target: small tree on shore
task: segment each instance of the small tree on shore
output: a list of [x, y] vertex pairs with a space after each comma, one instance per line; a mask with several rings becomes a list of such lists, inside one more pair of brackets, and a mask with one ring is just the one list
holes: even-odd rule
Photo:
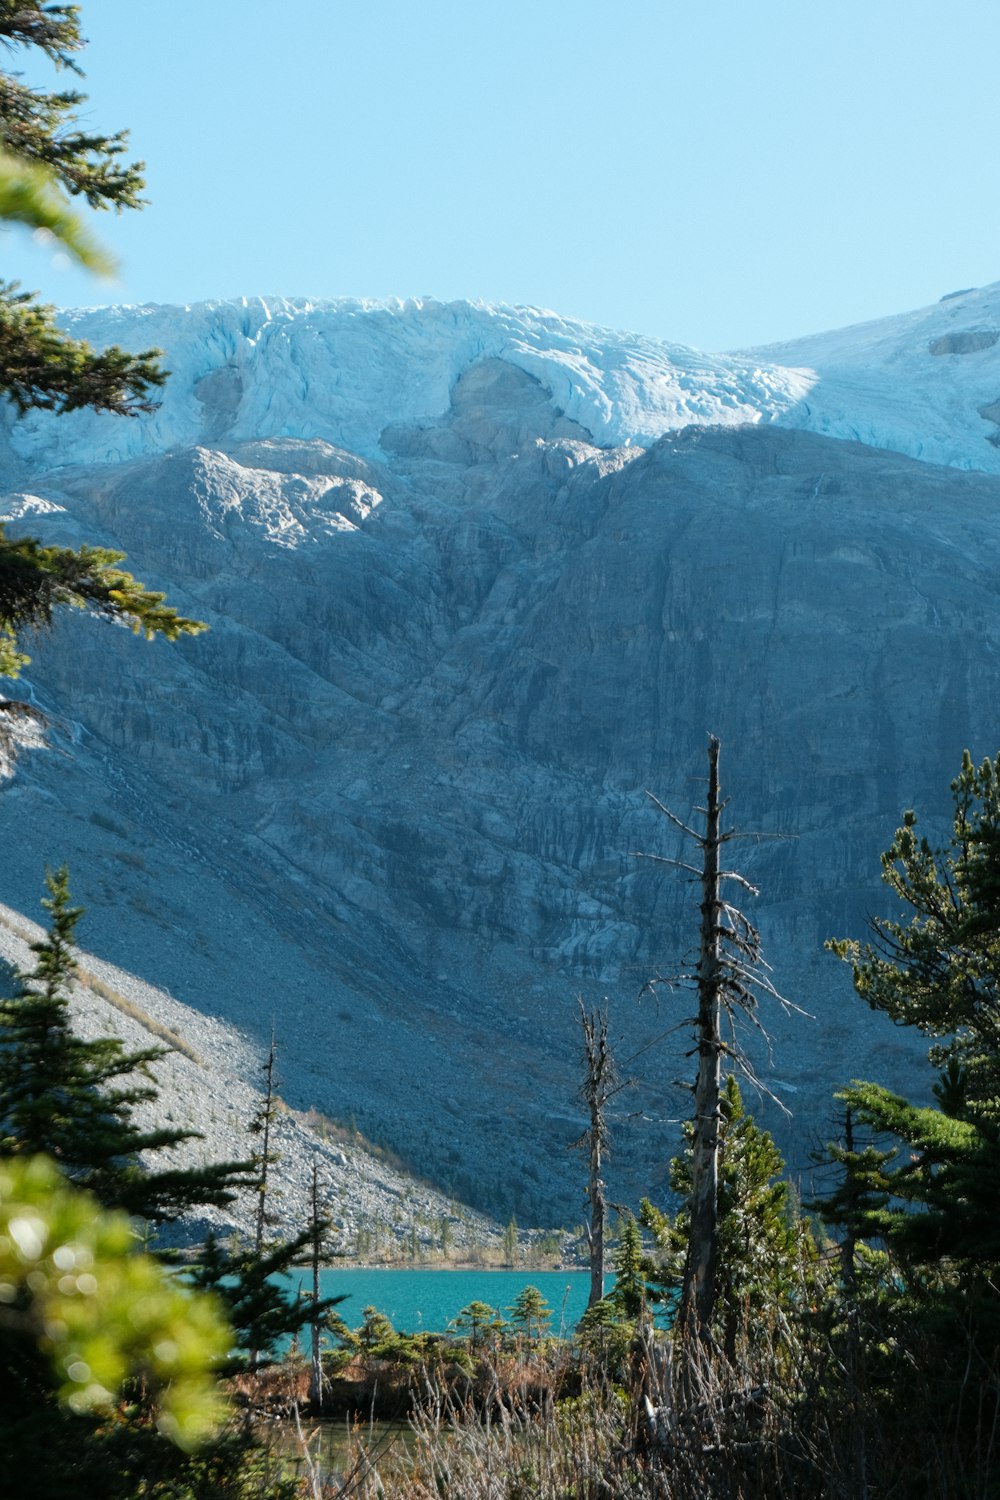
[[584, 1044], [585, 1077], [578, 1093], [588, 1111], [589, 1125], [571, 1149], [586, 1150], [588, 1157], [588, 1184], [586, 1197], [589, 1208], [589, 1219], [584, 1226], [588, 1242], [590, 1273], [590, 1285], [587, 1307], [592, 1307], [604, 1297], [605, 1241], [607, 1213], [603, 1163], [610, 1150], [611, 1141], [607, 1121], [607, 1108], [610, 1102], [627, 1084], [619, 1075], [608, 1037], [608, 1010], [587, 1012], [580, 998], [578, 1005]]
[[618, 1239], [613, 1258], [615, 1281], [608, 1299], [623, 1318], [633, 1321], [641, 1316], [647, 1302], [646, 1273], [646, 1261], [640, 1228], [633, 1214], [625, 1212], [620, 1215], [618, 1223]]
[[524, 1287], [507, 1310], [509, 1323], [530, 1343], [538, 1339], [551, 1323], [553, 1311], [537, 1288], [531, 1285]]
[[449, 1326], [468, 1340], [469, 1349], [472, 1354], [480, 1353], [496, 1341], [503, 1329], [504, 1322], [497, 1310], [481, 1300], [474, 1300], [458, 1313]]
[[512, 1217], [504, 1229], [503, 1238], [503, 1247], [502, 1251], [504, 1264], [508, 1267], [513, 1267], [517, 1259], [518, 1249], [518, 1229], [516, 1220]]

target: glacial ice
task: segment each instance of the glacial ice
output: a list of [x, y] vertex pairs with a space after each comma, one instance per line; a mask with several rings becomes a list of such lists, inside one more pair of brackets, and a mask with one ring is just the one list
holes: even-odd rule
[[934, 463], [1000, 473], [1000, 425], [988, 414], [1000, 397], [1000, 347], [985, 336], [1000, 329], [999, 283], [906, 314], [750, 351], [714, 355], [652, 338], [584, 325], [538, 309], [424, 299], [315, 301], [253, 298], [179, 306], [128, 306], [68, 311], [61, 318], [70, 332], [99, 346], [114, 342], [135, 350], [159, 346], [171, 375], [158, 411], [136, 422], [83, 411], [60, 417], [35, 412], [8, 426], [7, 440], [15, 456], [38, 468], [126, 461], [204, 442], [213, 447], [271, 439], [320, 439], [376, 462], [385, 457], [380, 437], [387, 428], [412, 428], [440, 421], [462, 372], [488, 359], [504, 360], [537, 378], [567, 418], [587, 429], [597, 446], [645, 445], [680, 427], [774, 423], [907, 454]]
[[[210, 440], [213, 445], [266, 438], [322, 439], [370, 459], [383, 457], [379, 436], [387, 426], [419, 426], [442, 418], [457, 378], [472, 365], [496, 357], [531, 373], [550, 393], [565, 415], [588, 430], [600, 447], [649, 442], [681, 426], [771, 421], [803, 400], [814, 377], [745, 358], [703, 354], [682, 346], [574, 323], [548, 312], [472, 303], [244, 300], [179, 307], [120, 307], [67, 312], [61, 319], [70, 332], [99, 346], [115, 342], [133, 350], [160, 347], [171, 375], [158, 411], [134, 422], [79, 411], [55, 420], [41, 412], [21, 418], [10, 434], [11, 447], [34, 467], [126, 461]], [[205, 378], [225, 369], [233, 373], [223, 380]]]

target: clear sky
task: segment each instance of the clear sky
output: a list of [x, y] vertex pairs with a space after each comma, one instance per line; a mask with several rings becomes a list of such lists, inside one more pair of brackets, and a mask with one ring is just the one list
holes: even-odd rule
[[[490, 7], [446, 0], [82, 0], [89, 120], [100, 129], [130, 128], [133, 154], [147, 161], [149, 206], [142, 214], [101, 215], [94, 226], [122, 264], [117, 283], [98, 282], [65, 268], [17, 231], [4, 230], [3, 271], [58, 304], [195, 300], [246, 295], [468, 298], [533, 304], [587, 321], [650, 334], [714, 350], [780, 339], [922, 306], [951, 291], [1000, 279], [1000, 2], [992, 0], [580, 0], [508, 0]], [[30, 67], [31, 82], [50, 81], [49, 70]]]

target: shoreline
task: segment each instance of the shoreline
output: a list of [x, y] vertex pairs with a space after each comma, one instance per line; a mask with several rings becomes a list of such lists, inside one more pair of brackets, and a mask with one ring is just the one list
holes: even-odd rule
[[450, 1261], [446, 1263], [415, 1263], [408, 1261], [361, 1262], [352, 1260], [345, 1260], [326, 1265], [321, 1269], [332, 1272], [350, 1270], [366, 1271], [441, 1272], [472, 1272], [486, 1274], [497, 1272], [523, 1274], [541, 1273], [580, 1274], [589, 1273], [589, 1267], [579, 1263], [567, 1263], [541, 1266], [497, 1265], [485, 1265], [471, 1261]]

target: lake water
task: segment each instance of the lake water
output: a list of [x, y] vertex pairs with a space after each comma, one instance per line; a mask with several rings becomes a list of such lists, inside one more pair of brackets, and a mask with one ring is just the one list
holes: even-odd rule
[[[589, 1286], [589, 1271], [553, 1271], [410, 1269], [332, 1268], [321, 1272], [321, 1296], [347, 1295], [336, 1311], [352, 1329], [362, 1325], [364, 1307], [371, 1305], [388, 1318], [398, 1332], [443, 1332], [462, 1309], [476, 1299], [485, 1302], [505, 1316], [520, 1291], [530, 1285], [536, 1287], [552, 1309], [551, 1333], [569, 1336], [586, 1308]], [[304, 1290], [311, 1286], [311, 1281], [303, 1274], [299, 1280]], [[609, 1290], [614, 1277], [607, 1277], [606, 1285]]]

